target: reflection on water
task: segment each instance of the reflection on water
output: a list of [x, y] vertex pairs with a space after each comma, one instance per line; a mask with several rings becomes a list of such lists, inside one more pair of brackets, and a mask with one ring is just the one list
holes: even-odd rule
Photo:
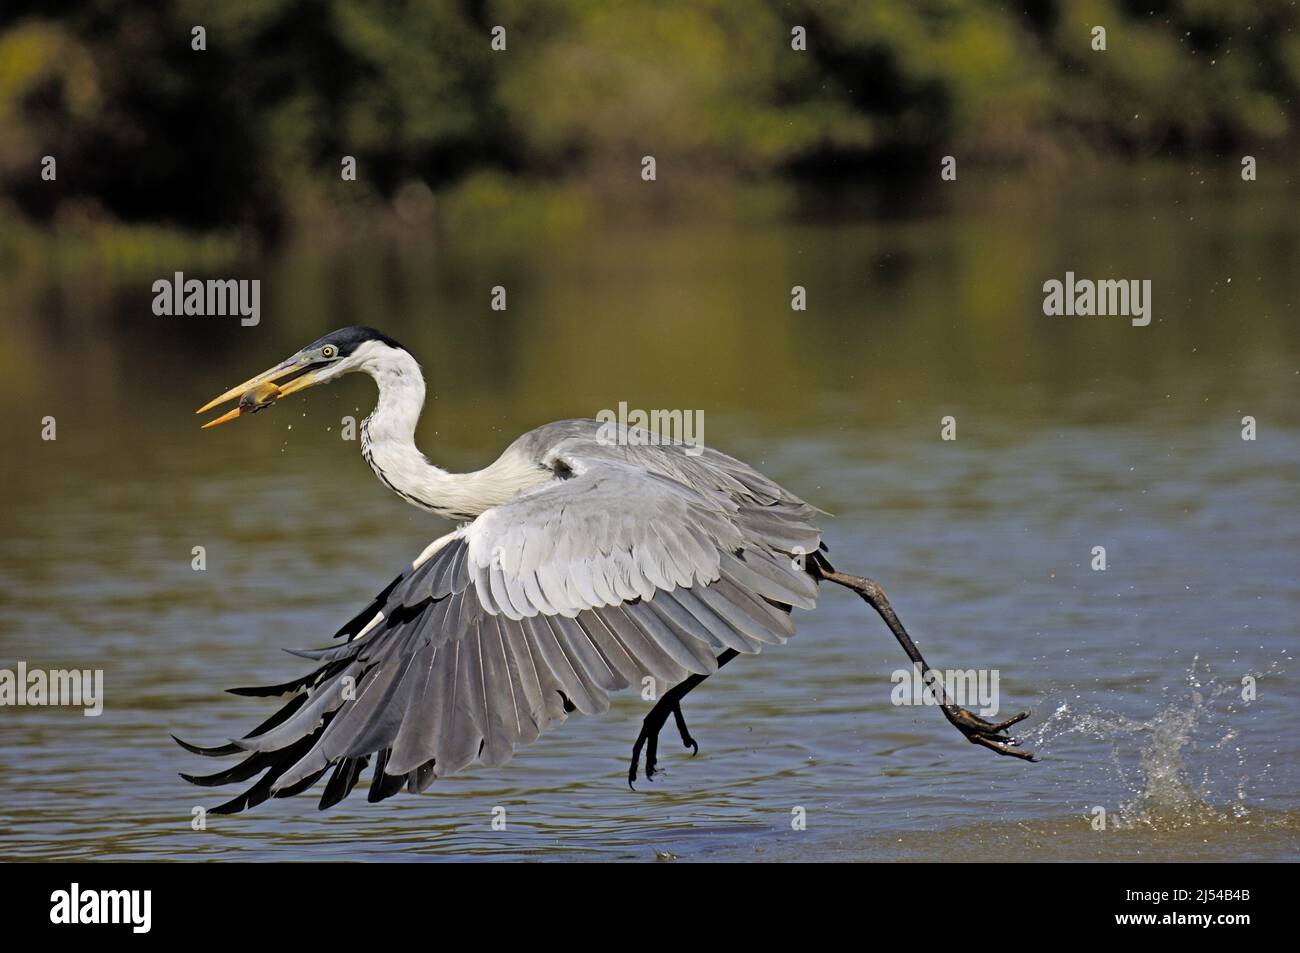
[[[1294, 683], [1300, 529], [1293, 518], [1300, 439], [1295, 263], [1300, 230], [1291, 195], [1168, 181], [1143, 192], [1112, 178], [1039, 194], [996, 187], [974, 207], [892, 222], [601, 227], [525, 236], [486, 221], [466, 233], [291, 250], [272, 260], [231, 264], [230, 275], [263, 278], [262, 325], [152, 316], [150, 283], [188, 264], [109, 273], [51, 262], [43, 273], [0, 273], [5, 329], [0, 368], [4, 508], [0, 546], [0, 664], [105, 669], [106, 712], [96, 720], [62, 709], [0, 709], [0, 856], [317, 858], [480, 857], [683, 859], [1071, 859], [1295, 856], [1300, 715]], [[662, 777], [633, 794], [625, 785], [626, 760], [645, 704], [625, 696], [602, 718], [575, 717], [505, 766], [440, 781], [428, 794], [368, 806], [360, 794], [323, 816], [301, 797], [190, 831], [191, 807], [218, 801], [175, 776], [197, 766], [166, 735], [214, 741], [246, 728], [265, 708], [219, 689], [289, 677], [302, 667], [279, 648], [319, 644], [444, 527], [383, 491], [340, 431], [345, 416], [369, 412], [373, 385], [353, 378], [228, 427], [201, 433], [191, 412], [213, 394], [346, 323], [372, 323], [403, 341], [424, 363], [431, 394], [418, 438], [435, 461], [458, 470], [482, 465], [525, 428], [618, 405], [703, 409], [710, 443], [751, 461], [823, 509], [836, 564], [879, 578], [936, 667], [998, 667], [1003, 708], [1035, 708], [1029, 737], [1046, 755], [1036, 766], [999, 758], [963, 742], [932, 708], [892, 708], [890, 675], [903, 661], [885, 628], [850, 594], [829, 591], [789, 645], [736, 663], [691, 695], [686, 714], [702, 751], [692, 759], [665, 736]], [[1063, 273], [1152, 279], [1154, 322], [1135, 329], [1124, 319], [1043, 317], [1040, 284]], [[1120, 822], [1103, 835], [1089, 825], [1097, 804]], [[1234, 695], [1248, 673], [1261, 674], [1255, 702]], [[808, 288], [808, 312], [790, 310], [791, 286]], [[492, 286], [508, 288], [508, 312], [489, 309]], [[957, 417], [958, 440], [938, 440], [942, 416]], [[1239, 439], [1243, 415], [1260, 422], [1257, 442]], [[56, 418], [58, 440], [40, 441], [42, 417]], [[1107, 571], [1090, 570], [1095, 545], [1107, 547]], [[207, 572], [190, 569], [196, 545], [206, 547]], [[791, 831], [793, 808], [807, 810], [808, 830]], [[507, 808], [507, 830], [491, 830], [496, 805]]]

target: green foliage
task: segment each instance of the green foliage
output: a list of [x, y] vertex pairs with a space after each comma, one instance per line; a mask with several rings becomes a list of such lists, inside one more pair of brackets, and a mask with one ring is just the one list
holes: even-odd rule
[[[478, 197], [515, 180], [617, 187], [635, 185], [641, 156], [649, 154], [680, 180], [684, 169], [697, 181], [839, 181], [884, 167], [933, 169], [939, 155], [961, 153], [964, 163], [1024, 162], [1074, 149], [1139, 156], [1278, 151], [1293, 146], [1300, 63], [1296, 6], [1287, 0], [1226, 4], [1214, 1], [1038, 0], [1010, 6], [985, 0], [495, 0], [160, 0], [73, 0], [59, 5], [9, 0], [0, 18], [0, 200], [35, 222], [104, 218], [201, 228], [247, 229], [272, 237], [289, 219], [389, 203], [414, 183], [443, 193], [463, 185]], [[344, 154], [358, 158], [359, 180], [342, 187], [338, 166]], [[58, 182], [39, 181], [40, 158], [58, 157]], [[807, 52], [791, 51], [791, 29], [807, 29]], [[491, 29], [507, 28], [507, 51], [490, 49]], [[190, 49], [193, 26], [206, 28], [207, 50]], [[1091, 30], [1106, 26], [1107, 51], [1092, 50]]]

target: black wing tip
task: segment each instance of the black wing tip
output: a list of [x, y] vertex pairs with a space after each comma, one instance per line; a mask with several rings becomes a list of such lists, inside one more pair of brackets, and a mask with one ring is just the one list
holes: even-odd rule
[[232, 743], [220, 746], [206, 747], [187, 742], [172, 733], [170, 737], [181, 747], [188, 752], [198, 755], [212, 757], [226, 756], [239, 753], [244, 749]]
[[208, 810], [206, 813], [213, 815], [232, 815], [240, 813], [247, 809], [248, 805], [244, 803], [246, 799], [244, 795], [238, 797]]
[[280, 650], [292, 656], [306, 659], [314, 661], [319, 661], [322, 656], [330, 652], [335, 651], [336, 647], [332, 646], [318, 648], [297, 648], [281, 647]]

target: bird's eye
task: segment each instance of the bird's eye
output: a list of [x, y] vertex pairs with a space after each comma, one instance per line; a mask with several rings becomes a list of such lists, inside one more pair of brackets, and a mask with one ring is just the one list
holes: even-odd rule
[[330, 358], [334, 357], [336, 349], [331, 345], [327, 345], [322, 348], [322, 356], [326, 358]]

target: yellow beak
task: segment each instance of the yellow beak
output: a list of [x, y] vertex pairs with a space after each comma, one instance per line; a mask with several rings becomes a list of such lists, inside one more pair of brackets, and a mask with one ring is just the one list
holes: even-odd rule
[[307, 370], [282, 386], [274, 383], [311, 365], [304, 359], [296, 355], [291, 358], [229, 390], [198, 409], [195, 414], [201, 414], [229, 400], [239, 398], [238, 405], [223, 415], [202, 425], [203, 430], [247, 414], [256, 413], [281, 398], [311, 386], [318, 381], [320, 370]]

